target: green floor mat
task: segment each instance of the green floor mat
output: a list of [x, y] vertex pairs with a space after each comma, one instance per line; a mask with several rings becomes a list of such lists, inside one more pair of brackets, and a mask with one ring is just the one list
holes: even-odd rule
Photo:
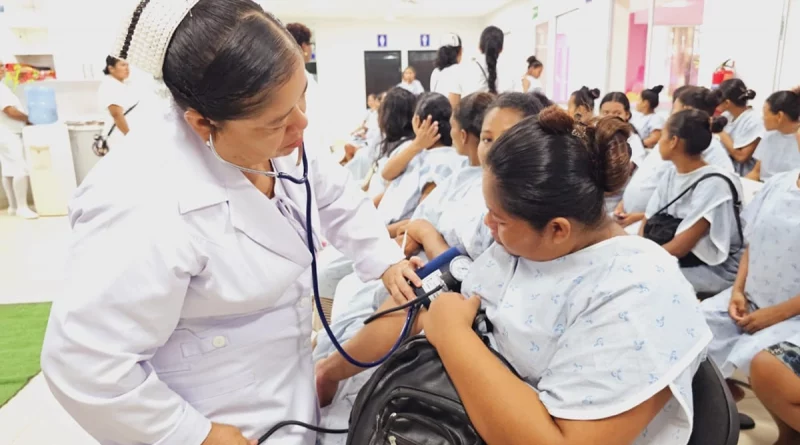
[[0, 406], [4, 405], [40, 371], [40, 356], [45, 330], [51, 306], [50, 302], [40, 304], [24, 304], [0, 305]]

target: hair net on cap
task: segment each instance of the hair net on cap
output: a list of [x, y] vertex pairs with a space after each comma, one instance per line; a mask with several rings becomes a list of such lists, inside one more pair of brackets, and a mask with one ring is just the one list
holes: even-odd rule
[[126, 12], [113, 49], [112, 56], [125, 60], [132, 65], [151, 74], [157, 79], [163, 79], [163, 66], [168, 45], [176, 29], [192, 8], [197, 4], [199, 0], [139, 0], [130, 2], [130, 13]]

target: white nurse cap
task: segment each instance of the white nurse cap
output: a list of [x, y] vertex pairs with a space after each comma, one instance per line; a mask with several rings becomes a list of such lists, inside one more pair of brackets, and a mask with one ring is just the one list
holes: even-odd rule
[[151, 74], [157, 79], [163, 79], [163, 66], [168, 45], [176, 29], [191, 9], [197, 4], [199, 0], [138, 0], [134, 2], [134, 8], [125, 17], [118, 33], [112, 56], [125, 60], [134, 66]]

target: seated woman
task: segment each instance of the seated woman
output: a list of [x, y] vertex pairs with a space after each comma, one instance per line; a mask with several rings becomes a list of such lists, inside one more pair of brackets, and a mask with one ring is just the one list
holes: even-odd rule
[[390, 234], [395, 237], [400, 222], [402, 226], [419, 205], [435, 188], [452, 174], [462, 168], [468, 160], [453, 148], [450, 123], [452, 108], [448, 99], [439, 93], [425, 93], [419, 100], [413, 120], [413, 125], [416, 137], [412, 143], [394, 152], [386, 162], [381, 172], [382, 178], [388, 182], [386, 190], [377, 200], [379, 213], [389, 228]]
[[568, 113], [575, 119], [588, 124], [594, 118], [595, 100], [599, 98], [601, 93], [599, 89], [590, 89], [584, 86], [573, 92], [570, 96], [568, 103]]
[[630, 122], [634, 125], [646, 148], [654, 148], [660, 139], [661, 135], [661, 131], [665, 122], [664, 117], [655, 112], [660, 103], [659, 96], [663, 89], [663, 85], [658, 85], [650, 89], [643, 90], [641, 94], [641, 99], [637, 105], [636, 109], [642, 116]]
[[800, 334], [795, 334], [786, 340], [771, 346], [758, 353], [752, 360], [750, 379], [753, 391], [775, 420], [778, 427], [779, 435], [776, 445], [794, 445], [800, 443], [800, 345]]
[[736, 173], [741, 176], [745, 176], [750, 173], [755, 165], [753, 155], [759, 144], [764, 132], [764, 126], [762, 116], [747, 103], [756, 97], [756, 92], [747, 88], [741, 79], [735, 78], [722, 81], [717, 91], [722, 95], [722, 101], [718, 108], [728, 120], [728, 124], [720, 135], [721, 142], [734, 162]]
[[[525, 117], [537, 114], [550, 101], [541, 94], [505, 93], [492, 102], [492, 96], [487, 93], [475, 93], [461, 100], [452, 118], [454, 143], [458, 150], [470, 159], [470, 165], [441, 185], [422, 203], [408, 227], [407, 252], [420, 251], [433, 258], [453, 246], [462, 247], [472, 259], [480, 256], [493, 241], [490, 231], [482, 222], [486, 212], [482, 191], [481, 157], [502, 133]], [[334, 301], [332, 329], [340, 343], [348, 340], [363, 328], [363, 322], [390, 296], [379, 281], [363, 283], [358, 287], [347, 286], [349, 276], [340, 284]], [[322, 425], [336, 429], [346, 423], [356, 395], [372, 372], [364, 372], [342, 384], [331, 406], [323, 410]], [[321, 360], [333, 353], [335, 349], [326, 335], [321, 335], [314, 351], [314, 360]], [[343, 443], [343, 438], [325, 436], [323, 444]]]
[[[418, 323], [438, 351], [476, 429], [488, 444], [571, 444], [602, 443], [687, 444], [693, 419], [691, 381], [704, 356], [711, 334], [703, 320], [690, 284], [684, 279], [674, 259], [655, 244], [627, 234], [607, 216], [604, 207], [604, 192], [617, 190], [626, 184], [630, 160], [627, 145], [629, 127], [617, 119], [602, 119], [594, 129], [583, 126], [554, 106], [534, 118], [528, 118], [504, 134], [488, 153], [484, 166], [484, 195], [489, 211], [485, 220], [497, 242], [477, 260], [462, 288], [468, 299], [458, 294], [441, 294]], [[397, 337], [406, 315], [398, 314], [381, 318], [360, 331], [344, 348], [363, 360], [384, 354]], [[337, 382], [359, 372], [336, 353], [317, 367], [317, 385], [322, 404], [329, 402]], [[471, 325], [481, 304], [494, 327], [496, 348], [522, 376], [522, 381], [507, 369], [472, 330]], [[384, 309], [397, 305], [387, 301]]]
[[800, 262], [796, 253], [800, 247], [800, 169], [777, 175], [770, 179], [743, 213], [746, 228], [745, 235], [748, 245], [742, 258], [736, 279], [732, 286], [718, 295], [703, 302], [701, 307], [715, 338], [709, 347], [709, 355], [717, 364], [725, 377], [730, 377], [737, 368], [746, 375], [750, 372], [750, 362], [759, 351], [771, 345], [785, 340], [792, 334], [800, 331]]
[[753, 156], [756, 161], [753, 171], [746, 177], [758, 181], [764, 181], [776, 174], [800, 168], [800, 144], [796, 138], [797, 132], [800, 127], [800, 86], [794, 90], [779, 91], [772, 94], [767, 100], [763, 107], [765, 133]]
[[[653, 150], [635, 172], [623, 195], [623, 199], [617, 207], [615, 216], [619, 224], [628, 229], [629, 233], [638, 233], [640, 228], [636, 223], [640, 223], [644, 218], [648, 203], [660, 181], [661, 175], [673, 165], [664, 160], [658, 150]], [[686, 109], [698, 109], [712, 115], [721, 100], [721, 95], [704, 87], [684, 86], [675, 91], [676, 97], [673, 103], [673, 114]], [[733, 173], [733, 163], [718, 138], [713, 137], [708, 146], [702, 153], [702, 157], [708, 164], [716, 166]], [[724, 118], [714, 118], [712, 127], [712, 131], [721, 131], [728, 121]]]
[[[664, 128], [659, 147], [661, 157], [672, 164], [664, 173], [648, 205], [640, 234], [645, 234], [647, 220], [663, 213], [681, 220], [673, 239], [662, 246], [671, 254], [681, 260], [682, 271], [698, 294], [715, 294], [731, 286], [736, 276], [739, 260], [742, 255], [743, 243], [735, 201], [743, 196], [739, 179], [732, 173], [706, 162], [702, 155], [712, 139], [711, 117], [705, 112], [697, 110], [683, 110], [671, 116]], [[722, 174], [732, 182], [738, 196], [734, 198], [729, 182], [717, 176], [698, 182], [702, 177], [713, 173]], [[694, 187], [674, 203], [667, 206], [690, 187]]]

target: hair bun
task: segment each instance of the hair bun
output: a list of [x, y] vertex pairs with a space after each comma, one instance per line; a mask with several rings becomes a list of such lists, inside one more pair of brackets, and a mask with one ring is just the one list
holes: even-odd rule
[[575, 120], [565, 111], [556, 105], [553, 105], [546, 108], [540, 112], [538, 118], [540, 126], [545, 133], [552, 135], [560, 135], [571, 134], [575, 125]]
[[625, 187], [630, 178], [631, 148], [627, 142], [633, 131], [631, 125], [617, 117], [606, 117], [597, 121], [594, 130], [594, 143], [589, 147], [596, 164], [596, 169], [599, 173], [596, 179], [600, 187], [607, 193], [617, 193]]
[[664, 89], [663, 85], [658, 85], [654, 87], [650, 90], [657, 94], [660, 94], [663, 90]]
[[747, 100], [751, 100], [755, 98], [756, 97], [756, 93], [754, 90], [748, 89], [745, 94], [747, 99]]
[[589, 89], [586, 87], [583, 88], [587, 88], [587, 91], [589, 94], [593, 99], [597, 99], [600, 98], [601, 94], [601, 92], [600, 90], [596, 88], [592, 89]]
[[724, 116], [719, 116], [713, 117], [711, 119], [709, 128], [712, 133], [715, 134], [721, 133], [728, 124], [728, 119]]

